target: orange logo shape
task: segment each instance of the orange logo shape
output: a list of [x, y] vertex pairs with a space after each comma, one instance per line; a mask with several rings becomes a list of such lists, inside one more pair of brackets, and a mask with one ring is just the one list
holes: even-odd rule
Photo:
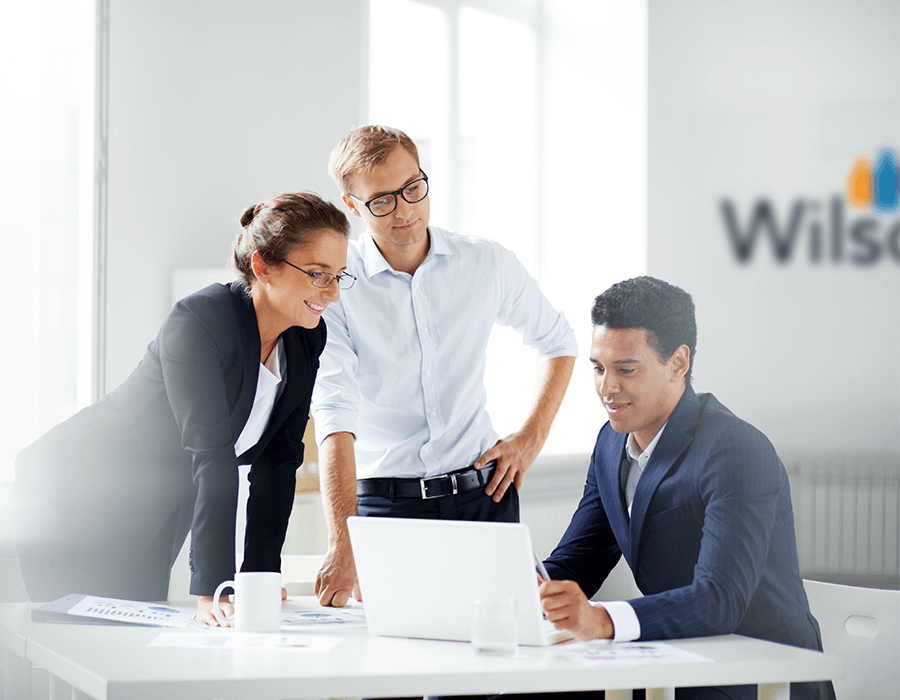
[[847, 197], [850, 204], [855, 206], [866, 207], [871, 205], [872, 201], [872, 173], [870, 164], [868, 160], [864, 158], [858, 158], [854, 163], [849, 176], [847, 191]]

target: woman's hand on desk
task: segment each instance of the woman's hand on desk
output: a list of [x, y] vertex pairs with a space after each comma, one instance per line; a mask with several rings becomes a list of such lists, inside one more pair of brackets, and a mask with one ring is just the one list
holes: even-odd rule
[[[210, 626], [217, 627], [221, 626], [226, 627], [231, 627], [233, 623], [230, 619], [221, 624], [213, 614], [213, 596], [198, 596], [198, 612], [196, 618], [198, 621]], [[223, 615], [228, 618], [232, 618], [234, 614], [234, 605], [229, 600], [227, 595], [220, 598], [219, 607]]]
[[556, 628], [568, 630], [578, 639], [582, 641], [597, 639], [611, 639], [614, 634], [614, 628], [608, 613], [603, 607], [593, 606], [579, 586], [573, 581], [556, 580], [543, 582], [538, 588], [545, 617], [553, 623]]
[[[216, 627], [220, 626], [225, 627], [233, 627], [234, 604], [230, 601], [228, 596], [224, 596], [220, 598], [219, 607], [222, 613], [227, 619], [224, 623], [220, 623], [215, 617], [213, 611], [213, 596], [198, 596], [198, 612], [196, 620], [210, 626]], [[287, 600], [287, 591], [283, 586], [281, 589], [281, 598], [282, 602]]]

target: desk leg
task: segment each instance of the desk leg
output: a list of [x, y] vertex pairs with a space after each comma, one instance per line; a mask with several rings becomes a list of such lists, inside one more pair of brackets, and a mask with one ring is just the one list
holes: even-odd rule
[[790, 683], [779, 683], [765, 684], [761, 683], [758, 687], [758, 700], [790, 700]]
[[50, 673], [49, 682], [49, 691], [48, 700], [71, 700], [72, 688], [69, 684]]
[[605, 700], [632, 700], [632, 690], [628, 689], [621, 690], [615, 689], [610, 690], [605, 690]]
[[675, 688], [648, 688], [646, 691], [646, 700], [675, 700]]
[[7, 649], [3, 649], [3, 698], [10, 700], [18, 698], [32, 698], [32, 663]]
[[50, 675], [49, 682], [49, 700], [91, 700], [91, 697], [81, 691], [55, 676]]

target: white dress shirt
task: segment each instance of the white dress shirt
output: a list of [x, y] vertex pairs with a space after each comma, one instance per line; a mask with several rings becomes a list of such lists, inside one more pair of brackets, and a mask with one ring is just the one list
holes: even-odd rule
[[253, 407], [246, 423], [235, 445], [235, 455], [239, 456], [248, 449], [254, 446], [262, 436], [267, 426], [276, 402], [285, 384], [286, 374], [286, 367], [283, 342], [280, 337], [276, 346], [267, 359], [265, 364], [260, 364], [257, 386]]
[[429, 227], [430, 248], [426, 258], [413, 275], [393, 270], [378, 249], [369, 231], [349, 246], [347, 268], [359, 281], [325, 310], [328, 336], [313, 394], [312, 408], [318, 444], [335, 432], [351, 432], [356, 438], [357, 477], [429, 477], [466, 467], [495, 444], [498, 437], [485, 410], [485, 351], [494, 323], [514, 327], [542, 360], [577, 354], [574, 334], [562, 313], [554, 309], [514, 254], [495, 242]]
[[[637, 452], [638, 446], [634, 439], [633, 434], [629, 434], [626, 443], [626, 455], [630, 465], [623, 475], [623, 488], [629, 516], [631, 515], [632, 505], [637, 484], [665, 428], [665, 423], [644, 451], [639, 454]], [[614, 636], [613, 641], [632, 641], [639, 638], [641, 630], [639, 620], [631, 605], [626, 601], [606, 601], [591, 603], [596, 606], [604, 607], [611, 618], [614, 628]]]

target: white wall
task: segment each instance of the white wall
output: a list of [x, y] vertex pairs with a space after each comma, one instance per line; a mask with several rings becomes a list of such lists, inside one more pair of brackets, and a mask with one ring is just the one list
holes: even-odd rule
[[[567, 313], [578, 334], [582, 357], [568, 396], [554, 430], [557, 451], [589, 451], [595, 432], [565, 428], [583, 422], [584, 405], [597, 405], [596, 426], [605, 420], [592, 391], [587, 360], [590, 300], [610, 283], [648, 270], [687, 288], [697, 300], [700, 335], [695, 387], [716, 392], [729, 406], [768, 433], [779, 448], [897, 451], [900, 393], [900, 266], [888, 259], [869, 267], [808, 261], [805, 228], [792, 263], [778, 266], [765, 246], [744, 266], [735, 263], [718, 208], [723, 196], [734, 200], [742, 218], [760, 197], [771, 197], [781, 221], [796, 197], [822, 202], [839, 193], [852, 157], [873, 154], [884, 143], [900, 146], [900, 65], [897, 0], [757, 2], [649, 0], [649, 49], [645, 43], [646, 3], [636, 1], [627, 14], [613, 1], [555, 0], [542, 3], [542, 147], [544, 268], [575, 276], [545, 290]], [[111, 0], [108, 362], [107, 391], [130, 373], [168, 311], [171, 270], [189, 267], [222, 267], [243, 206], [280, 191], [308, 187], [333, 200], [337, 194], [324, 169], [333, 142], [365, 118], [365, 0], [192, 2]], [[642, 138], [649, 54], [649, 144]], [[647, 263], [641, 245], [621, 249], [621, 240], [641, 241], [648, 226]]]
[[110, 19], [107, 360], [106, 391], [116, 387], [133, 369], [170, 309], [171, 271], [177, 268], [225, 266], [242, 208], [276, 193], [308, 188], [333, 201], [337, 194], [325, 168], [331, 148], [344, 133], [362, 122], [366, 47], [361, 28], [364, 0], [253, 0], [111, 0]]
[[[895, 0], [761, 0], [753, 3], [717, 0], [651, 0], [649, 14], [649, 273], [684, 287], [695, 297], [699, 327], [695, 388], [715, 392], [724, 403], [768, 434], [778, 449], [897, 453], [900, 434], [900, 261], [885, 251], [875, 264], [857, 265], [850, 258], [864, 249], [846, 238], [842, 261], [830, 259], [829, 201], [843, 198], [844, 184], [853, 159], [862, 155], [872, 160], [883, 145], [900, 149], [900, 4]], [[819, 208], [819, 214], [805, 213], [791, 260], [777, 263], [768, 240], [760, 240], [749, 263], [737, 263], [720, 210], [721, 199], [732, 200], [744, 227], [756, 202], [767, 197], [782, 229], [795, 202]], [[879, 242], [900, 217], [846, 209], [845, 226], [864, 217], [874, 218]], [[809, 258], [816, 220], [820, 222], [824, 249], [818, 263]]]

